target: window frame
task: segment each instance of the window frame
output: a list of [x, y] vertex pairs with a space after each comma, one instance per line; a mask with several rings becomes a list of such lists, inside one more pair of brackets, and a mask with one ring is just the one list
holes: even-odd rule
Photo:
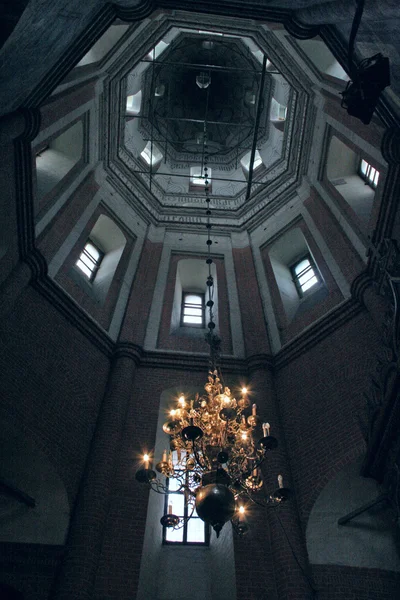
[[[181, 311], [180, 318], [180, 326], [183, 327], [205, 328], [205, 292], [200, 292], [182, 291]], [[185, 323], [184, 320], [185, 313], [184, 315], [185, 303], [185, 296], [189, 295], [195, 295], [201, 297], [201, 300], [202, 320], [201, 324], [197, 323]], [[196, 307], [199, 305], [195, 305]]]
[[[104, 258], [105, 254], [99, 247], [96, 243], [94, 243], [89, 237], [83, 247], [75, 264], [75, 266], [84, 277], [91, 283], [94, 281], [102, 262]], [[78, 262], [80, 261], [83, 254], [85, 254], [86, 246], [90, 244], [96, 249], [99, 254], [99, 258], [93, 262], [93, 258], [89, 255], [89, 259], [94, 263], [94, 267], [89, 278], [86, 273], [78, 266]], [[86, 254], [89, 254], [87, 250]]]
[[[318, 269], [315, 262], [312, 257], [310, 253], [308, 253], [299, 258], [290, 266], [290, 270], [292, 275], [292, 280], [295, 286], [300, 299], [315, 291], [320, 287], [322, 283], [322, 279]], [[302, 287], [299, 280], [304, 270], [298, 274], [295, 271], [296, 267], [304, 260], [308, 260], [311, 268], [318, 282], [312, 286], [308, 289], [303, 291]]]
[[[375, 191], [379, 182], [380, 174], [377, 168], [372, 166], [365, 158], [360, 157], [358, 169], [357, 173], [364, 183], [370, 187]], [[362, 164], [364, 161], [366, 165], [366, 169], [365, 174], [362, 170]], [[374, 174], [371, 179], [370, 174], [372, 169], [374, 170]], [[378, 178], [375, 184], [376, 173]]]
[[[149, 141], [140, 153], [140, 158], [143, 163], [147, 168], [152, 170], [153, 172], [158, 169], [164, 157], [162, 152], [159, 149], [156, 144], [153, 143], [153, 151], [151, 154], [151, 144], [149, 149], [148, 147]], [[156, 156], [158, 153], [160, 157], [156, 158]], [[152, 156], [154, 159], [152, 162]], [[147, 160], [150, 159], [150, 162]]]
[[[191, 518], [200, 520], [204, 526], [204, 541], [200, 542], [193, 542], [187, 541], [188, 527], [188, 516], [189, 514], [187, 502], [184, 502], [184, 521], [182, 529], [183, 531], [182, 541], [172, 541], [166, 539], [167, 531], [168, 528], [164, 525], [162, 535], [162, 544], [170, 546], [191, 546], [208, 547], [210, 543], [210, 529], [208, 525], [198, 517], [191, 517]], [[185, 495], [184, 492], [168, 492], [164, 498], [164, 515], [168, 514], [169, 497], [172, 495]], [[169, 491], [169, 477], [166, 480], [166, 486]], [[186, 478], [185, 482], [188, 486], [188, 475], [186, 472]]]
[[[189, 176], [189, 191], [197, 191], [204, 190], [206, 186], [205, 182], [207, 178], [201, 174], [201, 166], [195, 165], [190, 167]], [[211, 193], [212, 189], [212, 171], [211, 167], [208, 167], [208, 173], [207, 177], [208, 183], [207, 187]], [[199, 167], [200, 174], [192, 173]], [[201, 183], [195, 182], [194, 183], [194, 179], [201, 179], [202, 181]]]

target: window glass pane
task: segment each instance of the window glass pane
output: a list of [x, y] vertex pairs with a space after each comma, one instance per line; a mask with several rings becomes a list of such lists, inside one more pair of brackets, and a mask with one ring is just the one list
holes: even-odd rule
[[202, 317], [190, 316], [184, 315], [183, 321], [184, 323], [193, 324], [197, 324], [201, 325], [202, 323]]
[[[172, 514], [174, 514], [178, 516], [183, 516], [184, 512], [184, 495], [180, 493], [178, 494], [169, 494], [168, 497], [168, 502], [167, 507], [171, 506], [172, 508]], [[168, 510], [169, 512], [169, 507]]]
[[379, 173], [380, 172], [376, 171], [373, 183], [376, 185], [378, 184], [379, 177]]
[[202, 296], [193, 294], [185, 294], [184, 298], [184, 302], [186, 303], [197, 304], [202, 304]]
[[168, 488], [170, 492], [176, 491], [179, 489], [181, 484], [180, 484], [179, 480], [178, 480], [174, 478], [169, 478], [168, 484], [169, 488]]
[[76, 265], [89, 279], [92, 275], [92, 271], [83, 263], [81, 259], [78, 259]]
[[203, 543], [205, 540], [205, 529], [204, 522], [198, 518], [192, 518], [188, 521], [187, 528], [187, 542], [199, 542]]
[[361, 165], [361, 170], [362, 174], [366, 174], [367, 169], [368, 167], [368, 163], [363, 159], [362, 158]]
[[301, 261], [294, 267], [295, 274], [297, 275], [303, 271], [308, 267], [310, 266], [310, 263], [308, 259], [305, 259]]
[[188, 306], [185, 306], [184, 315], [187, 316], [194, 316], [201, 317], [202, 313], [202, 309], [200, 308]]
[[96, 266], [96, 262], [92, 260], [89, 256], [84, 253], [82, 253], [79, 260], [91, 271], [93, 271], [94, 267]]
[[371, 167], [368, 177], [368, 178], [371, 182], [374, 180], [375, 172], [376, 174], [376, 169], [372, 167]]
[[303, 292], [307, 291], [309, 289], [313, 286], [318, 283], [318, 279], [314, 276], [312, 276], [308, 281], [303, 284], [301, 284], [301, 288]]
[[171, 528], [166, 528], [166, 541], [173, 542], [183, 542], [183, 528], [176, 530], [175, 530]]
[[96, 263], [100, 257], [100, 253], [96, 247], [92, 244], [91, 243], [87, 243], [85, 246], [85, 249], [90, 256]]
[[[201, 165], [198, 166], [190, 168], [190, 181], [192, 185], [205, 186], [205, 180], [204, 171], [202, 175], [201, 170]], [[211, 179], [211, 168], [208, 168], [207, 177], [208, 182], [210, 183]]]

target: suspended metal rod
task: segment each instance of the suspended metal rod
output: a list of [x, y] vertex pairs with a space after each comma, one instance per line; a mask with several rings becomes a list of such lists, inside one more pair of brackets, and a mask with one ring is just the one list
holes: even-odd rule
[[175, 66], [188, 68], [199, 69], [208, 69], [221, 71], [232, 72], [245, 72], [255, 74], [260, 74], [263, 72], [249, 69], [231, 67], [215, 65], [190, 63], [182, 62], [174, 62], [155, 60], [156, 61], [148, 60], [143, 60], [139, 62], [158, 64], [165, 66]]
[[248, 179], [248, 183], [246, 197], [246, 202], [249, 198], [251, 193], [251, 189], [253, 176], [253, 168], [256, 149], [257, 140], [258, 136], [258, 128], [260, 120], [262, 107], [263, 106], [262, 99], [264, 88], [266, 65], [267, 58], [264, 54], [261, 80], [257, 102], [256, 119], [255, 117], [254, 132], [253, 141], [250, 158], [249, 172]]
[[[153, 148], [153, 133], [154, 125], [153, 127], [154, 117], [154, 93], [155, 71], [155, 66], [153, 63], [152, 71], [152, 75], [150, 93], [150, 103], [149, 110], [152, 115], [151, 124], [151, 131], [150, 136], [151, 134], [150, 153], [150, 178], [149, 187], [150, 193], [152, 188], [152, 178]], [[153, 50], [153, 56], [155, 60], [155, 47]]]
[[338, 519], [338, 525], [343, 525], [364, 512], [373, 507], [379, 503], [388, 500], [387, 494], [381, 494], [375, 499], [363, 505], [357, 509]]
[[[168, 175], [173, 177], [186, 178], [190, 178], [190, 175], [185, 175], [176, 173], [168, 172], [164, 172], [160, 170], [153, 173], [154, 178], [158, 175], [164, 176]], [[211, 179], [213, 181], [225, 181], [235, 183], [247, 183], [247, 179], [237, 179], [217, 177], [212, 176]], [[149, 170], [138, 170], [133, 173], [142, 174], [149, 174]], [[261, 185], [266, 182], [256, 181], [253, 183]], [[200, 191], [202, 188], [202, 186], [198, 186]]]
[[0, 478], [0, 489], [2, 488], [8, 493], [24, 503], [28, 506], [34, 508], [36, 505], [36, 500], [9, 482], [2, 478]]
[[[167, 117], [158, 115], [158, 118], [165, 120], [180, 121], [187, 122], [191, 122], [203, 124], [205, 123], [205, 119], [197, 119], [178, 117]], [[207, 124], [226, 125], [238, 127], [252, 127], [252, 124], [244, 125], [237, 123], [226, 122], [218, 121], [207, 121]], [[150, 117], [145, 115], [141, 116], [135, 116], [135, 118], [144, 119], [150, 119]]]

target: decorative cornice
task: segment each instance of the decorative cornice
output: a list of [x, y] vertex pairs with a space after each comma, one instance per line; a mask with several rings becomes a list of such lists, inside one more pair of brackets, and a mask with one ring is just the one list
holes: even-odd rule
[[[207, 371], [209, 367], [209, 358], [208, 354], [194, 354], [179, 352], [153, 351], [144, 351], [140, 366], [147, 368], [163, 368], [176, 370]], [[222, 355], [221, 360], [221, 367], [225, 372], [242, 374], [247, 372], [247, 365], [246, 360]]]
[[363, 272], [358, 275], [352, 283], [351, 288], [351, 294], [352, 298], [357, 301], [361, 304], [363, 304], [363, 297], [365, 292], [367, 288], [373, 285], [373, 280], [368, 270], [364, 270]]
[[128, 358], [132, 360], [138, 367], [141, 363], [143, 355], [143, 348], [140, 346], [131, 342], [117, 342], [114, 347], [112, 357], [114, 361], [120, 358]]
[[117, 18], [128, 22], [132, 22], [142, 20], [149, 16], [157, 7], [159, 3], [155, 0], [142, 0], [138, 5], [134, 6], [127, 7], [116, 4], [114, 4], [114, 8], [116, 13]]
[[320, 31], [320, 27], [313, 25], [307, 25], [296, 19], [296, 17], [292, 14], [284, 23], [284, 27], [288, 33], [297, 39], [305, 40], [310, 39], [318, 35]]
[[283, 8], [269, 7], [264, 4], [256, 4], [244, 3], [240, 1], [225, 1], [216, 3], [212, 0], [202, 0], [195, 2], [193, 10], [186, 0], [157, 0], [157, 6], [164, 9], [206, 13], [232, 17], [254, 19], [262, 21], [282, 22], [289, 17], [292, 12], [290, 9]]
[[391, 165], [400, 165], [400, 128], [396, 126], [392, 126], [387, 129], [384, 134], [381, 145], [381, 151], [384, 159]]
[[33, 252], [35, 239], [34, 224], [34, 205], [32, 167], [31, 142], [37, 135], [40, 128], [40, 111], [36, 108], [22, 108], [18, 112], [23, 115], [25, 122], [25, 128], [15, 141], [14, 145], [15, 149], [16, 175], [15, 179], [17, 219], [18, 227], [19, 251], [22, 260], [27, 260], [27, 257]]

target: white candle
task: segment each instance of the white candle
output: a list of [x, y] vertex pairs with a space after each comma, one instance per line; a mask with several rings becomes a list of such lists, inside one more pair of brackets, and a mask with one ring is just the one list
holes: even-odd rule
[[172, 514], [172, 504], [169, 504], [168, 507], [168, 514]]
[[255, 403], [252, 406], [252, 415], [255, 416], [256, 416], [256, 412], [257, 406]]
[[262, 425], [264, 437], [266, 437], [270, 435], [270, 424], [268, 423], [263, 423], [263, 425]]
[[167, 462], [167, 453], [166, 448], [163, 453], [162, 460], [162, 462]]
[[283, 488], [283, 479], [282, 475], [278, 475], [278, 484], [280, 489]]
[[147, 469], [149, 468], [149, 456], [148, 454], [144, 454], [143, 458], [144, 462], [144, 468]]

